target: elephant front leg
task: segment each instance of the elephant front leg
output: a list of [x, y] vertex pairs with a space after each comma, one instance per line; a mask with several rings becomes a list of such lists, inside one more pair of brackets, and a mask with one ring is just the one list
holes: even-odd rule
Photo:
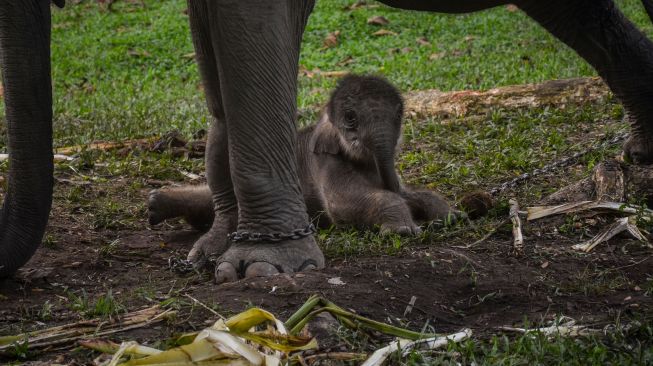
[[216, 282], [232, 281], [240, 277], [262, 276], [283, 272], [292, 272], [324, 266], [324, 258], [312, 234], [298, 178], [298, 168], [295, 154], [296, 130], [294, 118], [296, 109], [296, 87], [299, 47], [305, 22], [312, 5], [310, 1], [301, 0], [271, 1], [221, 1], [205, 0], [211, 22], [211, 35], [220, 74], [220, 89], [226, 115], [231, 177], [238, 204], [238, 229], [230, 248], [218, 259]]
[[[201, 266], [206, 259], [216, 258], [227, 250], [229, 246], [228, 235], [237, 228], [238, 206], [231, 178], [228, 148], [228, 139], [225, 122], [215, 116], [209, 132], [206, 154], [206, 171], [208, 186], [211, 192], [209, 200], [212, 200], [214, 213], [211, 227], [193, 246], [188, 256], [188, 260]], [[199, 206], [189, 212], [205, 217], [202, 210]], [[202, 202], [207, 198], [204, 190], [201, 198]], [[198, 193], [202, 195], [202, 190]]]
[[[207, 148], [205, 156], [207, 181], [210, 192], [209, 199], [212, 203], [214, 213], [210, 229], [195, 243], [189, 253], [188, 258], [197, 267], [203, 266], [208, 258], [216, 258], [229, 248], [228, 234], [236, 229], [238, 217], [238, 206], [231, 177], [230, 161], [228, 148], [229, 142], [223, 96], [221, 90], [221, 80], [218, 66], [217, 53], [213, 43], [215, 19], [210, 16], [208, 2], [204, 0], [188, 0], [190, 26], [198, 64], [203, 83], [205, 95], [209, 111], [212, 116], [212, 120], [207, 139]], [[203, 203], [207, 196], [199, 198]]]
[[623, 147], [626, 158], [637, 164], [653, 164], [653, 43], [622, 14], [612, 0], [559, 0], [553, 1], [525, 0], [517, 3], [527, 14], [536, 20], [549, 31], [572, 48], [595, 68], [624, 106], [632, 125], [632, 135]]

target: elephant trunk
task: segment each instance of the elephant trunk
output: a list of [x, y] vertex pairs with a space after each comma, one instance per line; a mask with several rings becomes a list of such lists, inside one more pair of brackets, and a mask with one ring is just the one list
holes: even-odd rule
[[52, 99], [50, 61], [50, 1], [46, 0], [0, 1], [0, 60], [4, 89], [6, 123], [8, 136], [9, 169], [5, 196], [0, 218], [0, 278], [12, 275], [18, 268], [27, 262], [41, 243], [47, 223], [52, 200], [53, 174], [52, 135]]
[[650, 20], [653, 22], [653, 0], [642, 0], [642, 3], [648, 15]]
[[376, 136], [373, 143], [374, 149], [374, 154], [376, 165], [384, 186], [384, 189], [398, 193], [400, 190], [400, 182], [395, 170], [394, 163], [395, 150], [397, 138], [394, 136], [388, 136], [384, 135], [382, 136]]

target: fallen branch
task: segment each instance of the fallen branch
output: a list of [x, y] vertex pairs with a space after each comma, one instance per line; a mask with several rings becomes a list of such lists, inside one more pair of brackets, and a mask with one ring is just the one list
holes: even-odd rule
[[561, 336], [569, 337], [588, 336], [602, 333], [602, 330], [592, 329], [585, 326], [575, 325], [575, 320], [572, 319], [566, 322], [552, 325], [553, 326], [530, 329], [510, 327], [506, 326], [500, 327], [498, 329], [505, 331], [515, 332], [528, 335], [532, 335], [540, 333], [548, 337]]
[[641, 233], [636, 224], [633, 216], [629, 217], [618, 218], [615, 222], [588, 241], [578, 244], [572, 246], [573, 249], [582, 251], [588, 253], [595, 247], [602, 242], [607, 241], [619, 233], [626, 231], [632, 235], [632, 236], [641, 241], [647, 241], [646, 237]]
[[653, 168], [649, 165], [633, 165], [612, 159], [597, 164], [591, 176], [566, 187], [562, 188], [548, 197], [543, 201], [549, 205], [568, 202], [589, 201], [606, 201], [619, 202], [630, 201], [634, 199], [653, 203]]
[[159, 140], [159, 137], [149, 137], [151, 138], [137, 139], [127, 140], [119, 142], [99, 142], [81, 145], [77, 145], [59, 148], [55, 149], [55, 153], [60, 154], [69, 155], [80, 152], [86, 150], [94, 150], [107, 151], [127, 147], [134, 147], [151, 144], [152, 143]]
[[551, 206], [536, 206], [527, 208], [528, 215], [526, 220], [530, 221], [553, 215], [592, 211], [593, 215], [603, 212], [608, 212], [625, 215], [642, 215], [642, 219], [653, 220], [653, 211], [640, 206], [617, 202], [601, 201], [582, 201], [580, 202], [573, 202]]
[[[66, 155], [60, 154], [54, 154], [52, 159], [56, 162], [66, 161], [70, 161], [74, 160], [74, 158]], [[9, 160], [9, 154], [3, 154], [0, 154], [0, 162]]]
[[513, 198], [509, 200], [509, 204], [510, 208], [509, 212], [509, 216], [513, 226], [512, 231], [514, 240], [513, 243], [513, 247], [515, 254], [519, 255], [523, 254], [523, 237], [521, 227], [522, 226], [521, 221], [519, 217], [519, 206], [517, 200]]
[[87, 320], [75, 323], [25, 333], [14, 336], [0, 337], [0, 353], [4, 353], [13, 348], [16, 343], [26, 342], [28, 349], [37, 349], [55, 345], [72, 344], [77, 341], [92, 336], [98, 337], [125, 331], [146, 326], [168, 319], [176, 313], [171, 310], [166, 310], [162, 311], [158, 305], [149, 308], [126, 314], [118, 321], [112, 322], [100, 319]]
[[400, 350], [402, 351], [402, 355], [405, 356], [413, 350], [417, 349], [426, 350], [433, 350], [447, 346], [451, 342], [457, 343], [471, 337], [472, 333], [471, 329], [464, 329], [463, 331], [450, 335], [439, 337], [435, 337], [414, 341], [410, 341], [402, 339], [392, 342], [387, 346], [377, 350], [361, 365], [364, 366], [379, 366], [393, 353]]

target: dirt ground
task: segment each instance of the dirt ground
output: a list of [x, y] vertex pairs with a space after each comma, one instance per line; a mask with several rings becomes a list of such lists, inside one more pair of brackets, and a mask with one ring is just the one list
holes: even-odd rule
[[[148, 191], [162, 182], [152, 181], [134, 189], [127, 179], [117, 178], [87, 184], [76, 181], [75, 176], [58, 172], [55, 203], [45, 243], [17, 277], [0, 282], [0, 336], [82, 320], [82, 310], [73, 306], [74, 298], [87, 296], [90, 303], [110, 290], [122, 313], [176, 298], [179, 313], [175, 321], [113, 335], [111, 340], [134, 339], [149, 344], [176, 334], [203, 328], [216, 319], [215, 315], [190, 300], [189, 295], [222, 314], [228, 315], [253, 305], [266, 308], [284, 320], [312, 294], [319, 294], [343, 307], [373, 319], [420, 330], [427, 324], [438, 332], [451, 332], [469, 326], [477, 336], [496, 334], [499, 326], [522, 324], [527, 319], [532, 323], [544, 323], [563, 315], [576, 319], [579, 323], [601, 327], [607, 324], [653, 314], [650, 276], [653, 257], [650, 249], [632, 239], [620, 237], [600, 246], [590, 254], [579, 254], [569, 247], [579, 241], [577, 231], [563, 235], [557, 228], [579, 224], [560, 219], [526, 224], [525, 255], [512, 255], [512, 239], [509, 225], [503, 225], [487, 240], [469, 249], [460, 247], [470, 243], [452, 236], [449, 240], [408, 247], [395, 256], [377, 255], [330, 259], [324, 271], [245, 280], [220, 286], [213, 284], [209, 273], [181, 275], [169, 270], [168, 259], [183, 257], [199, 234], [178, 221], [156, 227], [147, 226], [144, 203]], [[52, 348], [33, 354], [31, 360], [79, 364], [89, 363], [97, 354], [69, 346]], [[330, 349], [338, 350], [347, 345], [336, 339], [326, 343]], [[412, 312], [404, 317], [404, 312], [413, 295], [417, 298]], [[342, 285], [329, 285], [328, 278], [341, 277]], [[101, 213], [97, 205], [121, 208]], [[4, 355], [3, 362], [15, 360], [11, 356]]]

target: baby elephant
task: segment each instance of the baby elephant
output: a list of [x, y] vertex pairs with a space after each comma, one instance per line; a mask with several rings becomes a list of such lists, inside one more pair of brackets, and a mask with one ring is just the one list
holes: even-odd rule
[[[297, 156], [301, 186], [309, 215], [317, 220], [320, 226], [335, 225], [350, 225], [365, 229], [378, 225], [382, 233], [417, 234], [421, 232], [418, 223], [436, 220], [456, 219], [461, 213], [453, 209], [442, 196], [429, 190], [408, 188], [402, 185], [394, 167], [394, 161], [400, 136], [403, 111], [403, 103], [399, 91], [386, 80], [379, 77], [349, 75], [342, 79], [334, 91], [318, 123], [300, 130], [298, 134]], [[207, 185], [159, 189], [153, 191], [148, 199], [149, 223], [156, 224], [168, 218], [183, 216], [192, 226], [199, 229], [208, 228], [213, 221], [214, 214], [210, 191]]]

